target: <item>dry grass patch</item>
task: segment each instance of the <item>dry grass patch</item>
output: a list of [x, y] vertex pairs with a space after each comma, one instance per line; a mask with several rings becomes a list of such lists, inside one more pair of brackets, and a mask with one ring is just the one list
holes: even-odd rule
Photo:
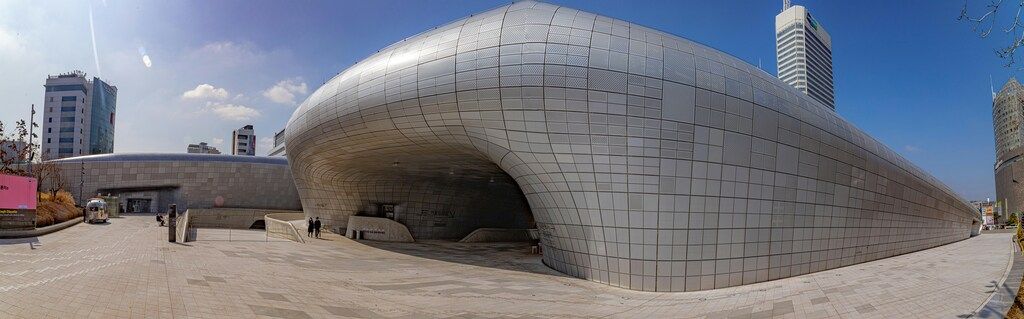
[[40, 198], [36, 212], [37, 216], [36, 227], [43, 227], [59, 223], [76, 218], [83, 217], [81, 209], [75, 206], [75, 201], [72, 195], [66, 191], [58, 191], [54, 197], [48, 193], [40, 193]]

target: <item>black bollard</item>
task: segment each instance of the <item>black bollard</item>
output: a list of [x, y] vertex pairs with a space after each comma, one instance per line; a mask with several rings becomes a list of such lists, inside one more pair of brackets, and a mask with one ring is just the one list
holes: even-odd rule
[[176, 218], [177, 220], [176, 204], [170, 204], [168, 213], [167, 217], [168, 221], [168, 226], [169, 242], [176, 242]]

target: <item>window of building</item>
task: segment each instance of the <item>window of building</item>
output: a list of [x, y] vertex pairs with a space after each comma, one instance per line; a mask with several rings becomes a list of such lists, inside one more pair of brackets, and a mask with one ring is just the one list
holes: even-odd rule
[[73, 127], [61, 127], [59, 131], [62, 132], [69, 132], [73, 133]]
[[47, 129], [47, 133], [52, 133], [52, 127], [48, 128]]
[[73, 122], [75, 118], [75, 117], [71, 116], [73, 117], [61, 117], [61, 122]]
[[47, 138], [47, 143], [52, 143], [51, 138]]
[[59, 138], [59, 143], [73, 143], [74, 138]]
[[77, 85], [55, 85], [46, 87], [46, 92], [50, 92], [71, 91], [80, 91], [85, 92], [86, 90], [84, 85], [79, 84]]
[[51, 123], [52, 123], [52, 117], [50, 117], [49, 119], [48, 117], [48, 122]]

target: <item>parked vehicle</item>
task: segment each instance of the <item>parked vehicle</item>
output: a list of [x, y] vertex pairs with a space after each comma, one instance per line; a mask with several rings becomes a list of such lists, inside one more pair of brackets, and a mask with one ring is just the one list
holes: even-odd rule
[[86, 210], [84, 218], [86, 222], [91, 223], [99, 222], [103, 223], [107, 222], [109, 217], [107, 209], [107, 206], [105, 201], [101, 199], [91, 199], [86, 205]]

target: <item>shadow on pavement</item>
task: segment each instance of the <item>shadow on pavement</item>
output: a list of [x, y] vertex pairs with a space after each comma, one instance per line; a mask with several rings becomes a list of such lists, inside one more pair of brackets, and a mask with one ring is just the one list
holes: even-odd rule
[[0, 239], [0, 245], [9, 245], [24, 244], [29, 243], [33, 250], [35, 245], [40, 243], [37, 237], [25, 237], [27, 238], [4, 239]]
[[491, 243], [463, 243], [441, 240], [422, 240], [412, 243], [381, 242], [365, 240], [357, 240], [356, 242], [372, 247], [397, 253], [441, 261], [508, 270], [550, 275], [564, 277], [568, 276], [548, 267], [541, 262], [541, 256], [529, 253], [531, 249], [529, 243], [519, 242]]

